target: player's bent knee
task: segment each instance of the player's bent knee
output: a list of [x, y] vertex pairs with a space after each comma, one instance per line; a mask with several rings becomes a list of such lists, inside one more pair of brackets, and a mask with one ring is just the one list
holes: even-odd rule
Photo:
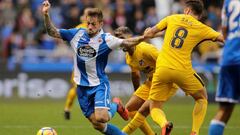
[[190, 95], [196, 100], [201, 100], [199, 99], [207, 100], [208, 99], [206, 89], [201, 89], [203, 90], [200, 90]]
[[106, 109], [96, 109], [95, 112], [95, 118], [97, 122], [105, 123], [109, 121], [110, 118], [109, 117], [108, 110]]
[[95, 114], [96, 121], [98, 122], [105, 123], [109, 121], [109, 117], [108, 113], [97, 113], [99, 114]]
[[195, 101], [198, 102], [200, 104], [208, 104], [208, 100], [206, 99], [199, 99]]

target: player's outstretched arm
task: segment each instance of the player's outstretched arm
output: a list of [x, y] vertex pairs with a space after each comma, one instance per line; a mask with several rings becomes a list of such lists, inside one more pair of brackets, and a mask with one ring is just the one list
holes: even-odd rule
[[49, 10], [51, 6], [51, 5], [48, 0], [45, 0], [43, 3], [42, 10], [45, 27], [48, 34], [53, 37], [57, 38], [61, 38], [61, 36], [58, 29], [52, 24], [49, 14]]
[[163, 33], [161, 33], [161, 31], [156, 27], [158, 26], [154, 26], [154, 27], [147, 28], [144, 32], [144, 37], [145, 39], [144, 40], [153, 38], [161, 35], [162, 37]]
[[123, 41], [121, 45], [121, 47], [125, 47], [128, 48], [134, 46], [135, 46], [141, 42], [145, 39], [144, 36], [139, 36], [135, 37], [126, 39], [123, 39]]
[[161, 32], [156, 33], [154, 37], [163, 37], [165, 32], [163, 31], [159, 31]]

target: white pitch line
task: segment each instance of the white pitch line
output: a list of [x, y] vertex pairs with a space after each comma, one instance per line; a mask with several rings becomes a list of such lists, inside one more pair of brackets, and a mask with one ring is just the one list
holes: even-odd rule
[[[74, 125], [72, 125], [68, 126], [64, 125], [48, 125], [55, 128], [67, 128], [78, 129], [82, 129], [93, 128], [90, 126]], [[0, 125], [0, 128], [39, 128], [39, 126], [37, 125]], [[192, 127], [190, 126], [174, 126], [174, 128], [179, 129], [189, 129]], [[240, 129], [240, 126], [228, 126], [225, 128], [230, 129]], [[158, 126], [154, 126], [152, 127], [156, 129], [159, 128]], [[209, 127], [205, 126], [204, 127], [200, 127], [206, 129]]]

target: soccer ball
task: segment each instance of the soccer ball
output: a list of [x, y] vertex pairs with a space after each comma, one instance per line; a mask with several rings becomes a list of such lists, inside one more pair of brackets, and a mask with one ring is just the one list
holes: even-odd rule
[[52, 128], [50, 127], [44, 127], [40, 129], [37, 133], [37, 135], [57, 135], [56, 131]]

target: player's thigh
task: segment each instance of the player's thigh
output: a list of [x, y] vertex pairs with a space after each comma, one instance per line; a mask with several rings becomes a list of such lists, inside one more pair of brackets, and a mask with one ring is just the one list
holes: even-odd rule
[[130, 99], [126, 105], [126, 108], [130, 111], [137, 111], [148, 98], [149, 97], [149, 93], [151, 85], [151, 81], [145, 81], [134, 93], [132, 97]]
[[78, 86], [77, 89], [77, 96], [80, 107], [84, 116], [88, 118], [94, 113], [94, 92], [90, 92], [93, 90], [88, 88], [90, 87], [86, 87]]
[[205, 90], [204, 83], [199, 75], [194, 71], [176, 71], [176, 77], [174, 79], [174, 83], [175, 81], [177, 85], [188, 95], [192, 95], [200, 91], [202, 91], [201, 93]]
[[[172, 77], [175, 75], [171, 75], [171, 69], [165, 68], [158, 68], [154, 74], [153, 76], [152, 85], [151, 87], [149, 99], [157, 101], [166, 101], [169, 97], [173, 95], [173, 93], [176, 93], [177, 88], [173, 88], [173, 86], [175, 86], [172, 82]], [[165, 74], [168, 73], [168, 75]]]
[[170, 85], [170, 91], [169, 91], [167, 96], [166, 94], [166, 96], [167, 101], [170, 97], [174, 96], [179, 88], [178, 85], [175, 84], [175, 83], [172, 83], [171, 87]]
[[152, 85], [151, 91], [150, 89], [150, 94], [149, 99], [157, 101], [165, 101], [169, 99], [173, 94], [171, 94], [176, 92], [175, 89], [172, 89], [173, 83], [158, 83], [154, 85]]
[[240, 76], [240, 65], [233, 65], [229, 66], [225, 66], [221, 67], [220, 73], [219, 74], [218, 89], [216, 95], [216, 101], [222, 102], [237, 103], [239, 102], [240, 96], [240, 82], [239, 84]]
[[[160, 97], [157, 99], [159, 99], [158, 101], [166, 101], [176, 94], [176, 93], [179, 88], [175, 83], [167, 83], [167, 85], [166, 83], [164, 87], [164, 85], [162, 86], [157, 87], [159, 88], [160, 92], [157, 93], [163, 93], [155, 96], [157, 96]], [[161, 100], [160, 100], [160, 98], [163, 99]], [[154, 87], [153, 89], [155, 89]], [[160, 96], [161, 95], [161, 97]]]
[[96, 90], [95, 97], [95, 109], [98, 108], [103, 108], [110, 109], [111, 98], [110, 93], [110, 86], [108, 82], [106, 82], [101, 84], [96, 88], [95, 92]]
[[103, 82], [105, 83], [102, 83], [95, 88], [95, 95], [94, 104], [95, 112], [95, 116], [97, 120], [103, 122], [107, 122], [109, 119], [108, 111], [110, 108], [111, 101], [110, 92], [110, 86], [108, 82]]
[[135, 95], [140, 98], [144, 100], [147, 100], [148, 99], [151, 86], [151, 81], [146, 81], [134, 92], [134, 96]]

